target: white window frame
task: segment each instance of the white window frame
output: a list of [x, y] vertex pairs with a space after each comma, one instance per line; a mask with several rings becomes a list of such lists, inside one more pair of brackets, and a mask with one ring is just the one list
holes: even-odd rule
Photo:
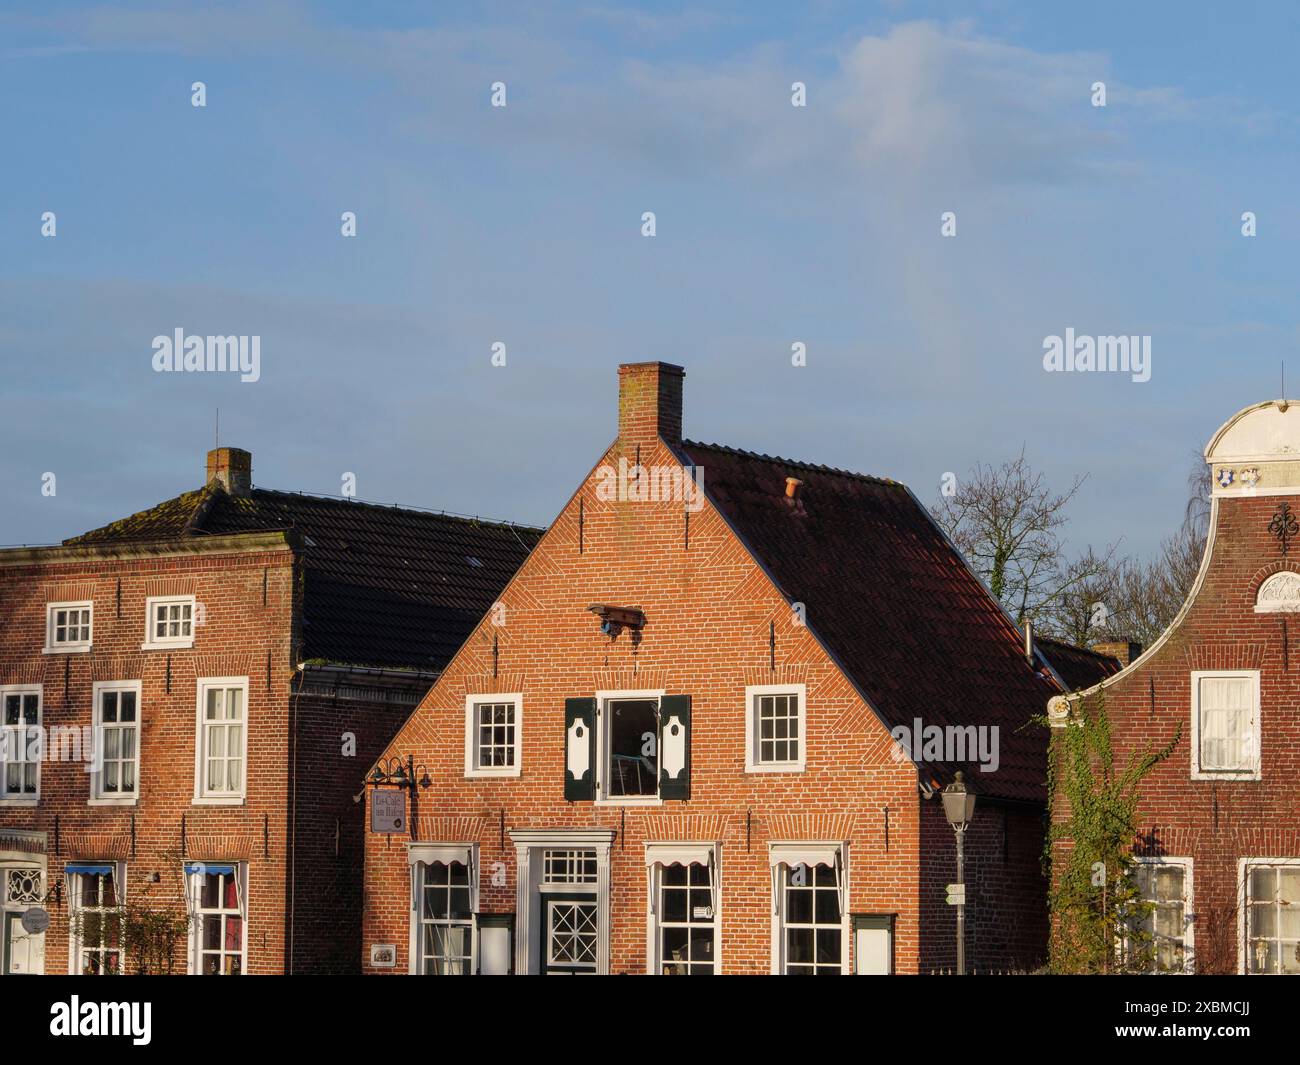
[[1243, 975], [1251, 974], [1249, 954], [1250, 887], [1249, 878], [1252, 869], [1261, 866], [1276, 868], [1300, 866], [1300, 857], [1248, 857], [1239, 859], [1238, 868], [1238, 974]]
[[[141, 755], [142, 681], [96, 681], [92, 685], [94, 740], [94, 770], [90, 775], [91, 779], [89, 805], [115, 806], [120, 805], [136, 805], [139, 799], [140, 789]], [[103, 760], [106, 747], [104, 740], [105, 730], [110, 727], [119, 730], [129, 729], [134, 732], [134, 787], [131, 792], [104, 793], [103, 789]], [[106, 726], [102, 719], [102, 695], [107, 692], [119, 693], [119, 716], [120, 712], [120, 694], [124, 692], [135, 693], [135, 722], [131, 725], [123, 725], [119, 721]]]
[[[1194, 894], [1193, 883], [1194, 863], [1192, 858], [1155, 856], [1143, 856], [1134, 858], [1135, 864], [1158, 868], [1163, 866], [1180, 867], [1183, 873], [1183, 928], [1181, 937], [1183, 942], [1183, 973], [1190, 974], [1194, 972]], [[1142, 899], [1149, 904], [1155, 900]]]
[[[66, 601], [46, 603], [46, 638], [43, 654], [87, 653], [92, 649], [94, 634], [94, 601]], [[89, 613], [88, 638], [83, 640], [55, 642], [56, 627], [56, 615], [59, 610], [74, 610], [86, 609]]]
[[[793, 684], [748, 685], [745, 690], [746, 709], [745, 714], [745, 772], [750, 773], [781, 773], [804, 772], [806, 768], [807, 744], [807, 691], [805, 683]], [[799, 757], [794, 760], [778, 762], [762, 762], [759, 758], [760, 731], [758, 727], [759, 702], [760, 696], [793, 695], [798, 696]]]
[[[523, 699], [521, 692], [496, 694], [467, 695], [465, 701], [465, 766], [464, 775], [468, 778], [517, 777], [521, 776]], [[478, 708], [482, 705], [508, 703], [513, 705], [513, 764], [506, 766], [482, 766], [478, 764], [479, 753], [478, 732]]]
[[[169, 650], [190, 648], [194, 644], [198, 610], [195, 596], [191, 595], [147, 597], [145, 609], [145, 632], [144, 641], [141, 645], [141, 650]], [[160, 637], [155, 636], [156, 617], [154, 612], [160, 607], [169, 607], [175, 605], [190, 606], [190, 632], [188, 636]]]
[[[1260, 671], [1248, 669], [1234, 670], [1215, 670], [1195, 671], [1191, 672], [1191, 779], [1196, 780], [1261, 780], [1261, 739], [1262, 727]], [[1246, 679], [1252, 681], [1253, 723], [1250, 739], [1251, 768], [1243, 770], [1223, 770], [1205, 769], [1201, 768], [1200, 727], [1200, 684], [1202, 679]]]
[[[187, 952], [187, 970], [189, 975], [202, 975], [202, 955], [210, 952], [203, 949], [203, 916], [207, 914], [229, 915], [232, 911], [224, 909], [205, 909], [201, 907], [203, 873], [188, 871], [188, 867], [199, 865], [232, 865], [238, 900], [238, 911], [241, 922], [240, 966], [239, 975], [247, 975], [249, 971], [248, 939], [249, 935], [248, 866], [247, 861], [207, 859], [189, 859], [182, 863], [182, 873], [185, 883], [185, 895], [189, 920]], [[222, 957], [231, 954], [223, 946], [220, 950]]]
[[841, 950], [840, 971], [843, 976], [851, 974], [851, 928], [849, 878], [849, 849], [846, 841], [799, 841], [769, 841], [769, 867], [771, 878], [771, 904], [772, 922], [771, 945], [771, 972], [775, 975], [784, 975], [787, 962], [785, 956], [785, 912], [786, 906], [785, 871], [804, 863], [810, 867], [824, 863], [807, 860], [822, 854], [828, 854], [834, 863], [831, 867], [837, 874], [840, 914]]
[[[0, 729], [7, 733], [6, 739], [7, 745], [19, 742], [18, 737], [22, 737], [24, 753], [30, 748], [30, 739], [26, 730], [32, 728], [43, 729], [43, 689], [41, 684], [17, 684], [0, 687]], [[41, 794], [42, 762], [44, 755], [44, 734], [42, 730], [40, 737], [38, 753], [34, 761], [23, 759], [21, 764], [35, 764], [35, 793], [29, 796], [21, 793], [10, 794], [6, 791], [8, 775], [8, 760], [0, 756], [0, 807], [33, 807], [39, 804]], [[37, 720], [35, 726], [20, 724], [16, 726], [5, 726], [3, 722], [4, 697], [11, 695], [23, 696], [35, 694], [37, 698]]]
[[609, 731], [607, 724], [609, 717], [609, 706], [612, 702], [627, 700], [654, 700], [657, 705], [657, 718], [662, 714], [662, 701], [667, 689], [646, 689], [622, 691], [596, 691], [596, 792], [595, 805], [623, 806], [661, 806], [664, 801], [659, 793], [659, 780], [661, 773], [662, 745], [662, 722], [660, 718], [657, 746], [655, 794], [644, 796], [612, 796], [608, 794], [610, 772]]
[[477, 973], [479, 959], [478, 922], [475, 918], [479, 911], [479, 843], [463, 842], [426, 843], [408, 843], [408, 864], [410, 868], [410, 927], [408, 947], [408, 974], [420, 976], [423, 958], [422, 935], [425, 922], [423, 918], [423, 899], [425, 870], [432, 865], [458, 863], [467, 865], [470, 914], [467, 922], [440, 922], [448, 924], [464, 924], [470, 929], [470, 954], [465, 975]]
[[710, 878], [714, 956], [712, 962], [714, 976], [722, 974], [722, 944], [721, 879], [717, 844], [710, 842], [657, 842], [647, 841], [645, 845], [647, 872], [647, 939], [646, 960], [648, 976], [663, 973], [661, 907], [663, 869], [673, 865], [703, 865], [709, 870]]
[[[68, 944], [68, 975], [84, 975], [81, 967], [83, 944], [76, 917], [84, 908], [81, 903], [81, 877], [89, 874], [65, 871], [66, 887], [68, 898], [69, 931]], [[126, 863], [121, 861], [106, 861], [92, 863], [111, 865], [117, 904], [113, 909], [121, 910], [126, 905]], [[127, 962], [124, 928], [119, 931], [119, 944], [116, 949], [119, 959], [119, 968], [116, 974], [98, 974], [103, 975], [125, 975]], [[83, 861], [72, 861], [67, 864], [89, 864]], [[102, 954], [106, 948], [90, 948]]]
[[[249, 769], [247, 756], [250, 721], [249, 692], [249, 678], [245, 676], [235, 677], [215, 677], [201, 678], [197, 681], [194, 805], [243, 805], [247, 794]], [[207, 752], [206, 747], [205, 707], [207, 691], [215, 688], [242, 688], [243, 695], [242, 741], [240, 787], [238, 792], [210, 792], [205, 788]]]

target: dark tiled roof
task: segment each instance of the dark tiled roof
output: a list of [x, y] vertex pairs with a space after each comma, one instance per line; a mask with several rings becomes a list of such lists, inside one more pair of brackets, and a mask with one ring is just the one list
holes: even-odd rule
[[1071, 691], [1090, 687], [1119, 671], [1123, 664], [1112, 656], [1049, 638], [1035, 636], [1035, 643], [1040, 653], [1058, 673]]
[[450, 516], [425, 511], [260, 489], [235, 497], [211, 485], [64, 542], [68, 545], [172, 539], [219, 534], [292, 529], [303, 537], [304, 581], [303, 658], [351, 664], [434, 670], [442, 669], [489, 608], [542, 534], [537, 528]]
[[[1060, 690], [1048, 673], [1030, 668], [1023, 654], [1023, 637], [908, 489], [894, 481], [712, 445], [687, 442], [682, 447], [691, 461], [704, 468], [703, 488], [791, 601], [805, 604], [807, 622], [890, 729], [921, 719], [924, 725], [999, 726], [1000, 766], [988, 774], [966, 765], [966, 778], [974, 791], [1010, 799], [1044, 801], [1047, 731], [1030, 721], [1045, 714], [1048, 699]], [[958, 765], [923, 765], [925, 773], [945, 783]], [[784, 497], [788, 475], [803, 481], [796, 506]]]

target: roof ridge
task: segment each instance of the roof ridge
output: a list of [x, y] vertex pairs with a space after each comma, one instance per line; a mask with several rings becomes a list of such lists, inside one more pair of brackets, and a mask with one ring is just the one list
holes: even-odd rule
[[547, 527], [502, 519], [496, 519], [404, 504], [361, 500], [350, 497], [273, 489], [254, 486], [251, 493], [318, 501], [324, 503], [343, 503], [349, 506], [370, 508], [387, 511], [397, 510], [430, 515], [481, 526], [485, 525], [544, 533]]
[[683, 440], [682, 445], [686, 448], [697, 448], [717, 451], [725, 453], [825, 474], [830, 474], [893, 487], [905, 487], [904, 483], [888, 478], [800, 460], [796, 460], [721, 444], [687, 440]]

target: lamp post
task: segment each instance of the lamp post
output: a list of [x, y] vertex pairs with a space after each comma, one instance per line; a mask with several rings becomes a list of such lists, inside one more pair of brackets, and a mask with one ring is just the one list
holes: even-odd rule
[[973, 817], [976, 800], [975, 795], [967, 790], [961, 771], [955, 774], [953, 782], [943, 789], [942, 796], [945, 814], [956, 835], [956, 858], [958, 898], [956, 905], [957, 935], [956, 946], [958, 975], [965, 975], [964, 910], [964, 834]]

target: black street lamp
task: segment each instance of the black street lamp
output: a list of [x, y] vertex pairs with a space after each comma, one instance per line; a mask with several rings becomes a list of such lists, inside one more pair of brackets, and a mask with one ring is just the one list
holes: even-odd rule
[[975, 795], [967, 790], [962, 774], [959, 770], [955, 775], [953, 782], [943, 789], [942, 796], [945, 815], [956, 833], [957, 901], [957, 970], [959, 975], [965, 975], [964, 908], [964, 834], [973, 818], [976, 801]]

